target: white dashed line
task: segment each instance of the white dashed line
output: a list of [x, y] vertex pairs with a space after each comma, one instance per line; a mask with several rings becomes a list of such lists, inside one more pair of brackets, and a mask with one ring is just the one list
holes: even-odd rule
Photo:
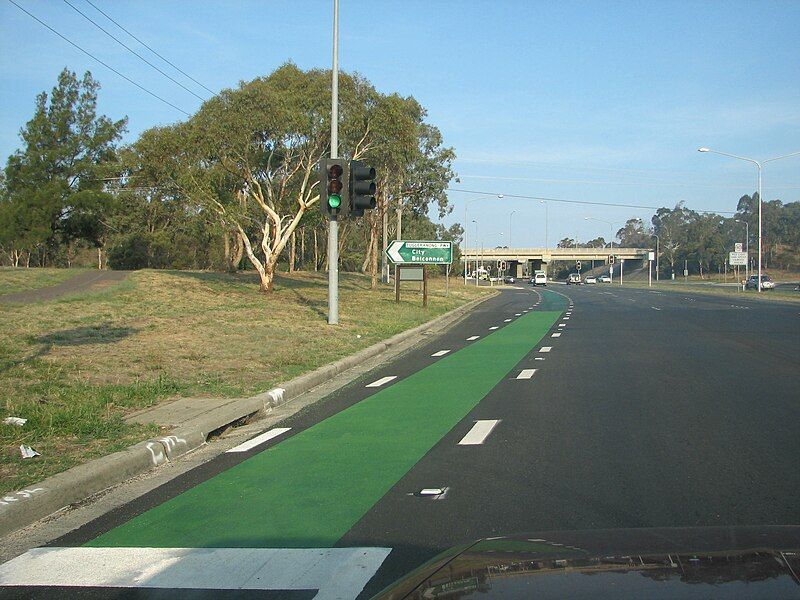
[[466, 337], [467, 341], [473, 341], [479, 339], [480, 336], [479, 335], [475, 335], [467, 338]]
[[561, 336], [561, 333], [559, 332], [555, 333], [554, 333], [550, 336], [553, 338], [557, 338]]
[[492, 330], [496, 330], [500, 327], [496, 326], [493, 326], [488, 329]]
[[542, 357], [536, 357], [534, 360], [540, 361], [541, 359], [541, 361], [546, 360]]
[[565, 327], [566, 325], [566, 323], [560, 323], [559, 322], [558, 327]]
[[483, 444], [492, 431], [500, 421], [498, 420], [478, 420], [467, 434], [462, 439], [457, 445], [478, 445]]
[[520, 315], [521, 317], [521, 313], [515, 313], [515, 316], [519, 317]]
[[226, 453], [232, 453], [245, 452], [260, 444], [276, 437], [290, 430], [292, 428], [275, 428], [259, 435], [245, 442], [226, 451]]
[[441, 350], [436, 352], [431, 355], [431, 357], [438, 357], [443, 356], [449, 353], [451, 351], [448, 349], [446, 350]]
[[512, 319], [508, 318], [510, 319], [505, 319], [504, 322], [511, 322]]
[[397, 376], [388, 376], [382, 378], [367, 385], [365, 387], [371, 388], [372, 387], [379, 387], [397, 378]]
[[529, 379], [533, 376], [536, 371], [536, 369], [523, 369], [516, 378], [516, 379], [520, 380]]
[[569, 316], [565, 316], [561, 319], [564, 320], [569, 320], [570, 318]]
[[659, 311], [662, 309], [655, 307], [653, 307], [651, 306], [652, 309]]
[[550, 352], [552, 348], [553, 347], [549, 347], [545, 346], [540, 348], [539, 352], [544, 353]]

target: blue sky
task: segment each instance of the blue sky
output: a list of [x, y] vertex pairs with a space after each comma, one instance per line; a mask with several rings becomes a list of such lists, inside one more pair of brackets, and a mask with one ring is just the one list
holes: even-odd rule
[[[381, 90], [416, 96], [457, 154], [458, 189], [645, 206], [672, 206], [683, 199], [693, 209], [733, 211], [739, 197], [756, 189], [756, 169], [747, 163], [695, 151], [700, 146], [762, 159], [800, 150], [800, 2], [521, 2], [369, 1], [341, 0], [341, 69], [361, 72]], [[331, 1], [93, 1], [107, 13], [210, 89], [217, 90], [268, 73], [289, 59], [303, 68], [330, 67]], [[82, 74], [88, 68], [101, 83], [100, 111], [114, 118], [129, 116], [128, 142], [150, 126], [181, 120], [183, 115], [139, 90], [67, 44], [5, 0], [0, 0], [0, 153], [5, 158], [18, 146], [18, 130], [31, 115], [35, 94], [51, 88], [63, 66]], [[32, 13], [115, 68], [191, 114], [201, 102], [114, 43], [61, 0], [15, 0]], [[511, 233], [513, 245], [544, 245], [544, 209], [539, 201], [489, 197], [469, 202], [470, 246], [478, 220], [478, 240], [490, 246], [508, 241], [510, 211], [515, 211]], [[621, 224], [631, 216], [649, 218], [653, 210], [549, 203], [549, 242], [568, 236], [584, 240], [609, 233], [609, 226], [583, 218], [589, 216]], [[800, 157], [768, 164], [764, 173], [764, 197], [800, 201]], [[208, 94], [166, 66], [127, 37], [124, 41], [202, 96]], [[125, 36], [83, 0], [69, 1], [116, 35]], [[443, 222], [463, 221], [464, 200], [478, 196], [451, 192], [454, 211]]]

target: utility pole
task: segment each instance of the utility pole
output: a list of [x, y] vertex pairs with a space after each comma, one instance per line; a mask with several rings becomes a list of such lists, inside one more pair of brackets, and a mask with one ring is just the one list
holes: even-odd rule
[[[329, 262], [328, 279], [329, 286], [328, 293], [328, 324], [333, 325], [339, 324], [338, 305], [338, 271], [339, 267], [338, 246], [338, 222], [335, 214], [329, 219], [328, 252]], [[331, 158], [338, 158], [338, 35], [339, 1], [334, 0], [333, 31], [332, 79], [331, 118]]]

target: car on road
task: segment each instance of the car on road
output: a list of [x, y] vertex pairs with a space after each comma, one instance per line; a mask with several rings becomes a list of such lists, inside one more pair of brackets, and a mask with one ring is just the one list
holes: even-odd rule
[[[761, 279], [761, 286], [762, 290], [771, 289], [775, 289], [775, 283], [767, 274], [762, 274]], [[758, 289], [758, 274], [752, 275], [746, 280], [745, 287], [747, 289]]]
[[535, 271], [534, 276], [530, 279], [530, 283], [535, 286], [539, 285], [543, 286], [547, 286], [547, 277], [545, 271]]
[[511, 276], [505, 276], [503, 281], [507, 284], [512, 284], [516, 283], [516, 281], [515, 277]]
[[568, 277], [566, 282], [568, 285], [572, 284], [576, 284], [578, 285], [582, 283], [582, 281], [579, 273], [571, 273]]
[[592, 275], [586, 277], [584, 283], [587, 284], [597, 284], [597, 277]]
[[600, 283], [611, 283], [612, 281], [610, 276], [606, 275], [602, 275], [597, 278], [597, 282]]

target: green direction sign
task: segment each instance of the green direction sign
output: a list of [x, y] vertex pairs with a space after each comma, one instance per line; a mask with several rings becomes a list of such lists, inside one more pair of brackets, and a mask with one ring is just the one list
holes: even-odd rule
[[386, 248], [386, 255], [393, 264], [451, 264], [453, 255], [453, 243], [449, 241], [423, 241], [395, 240]]

